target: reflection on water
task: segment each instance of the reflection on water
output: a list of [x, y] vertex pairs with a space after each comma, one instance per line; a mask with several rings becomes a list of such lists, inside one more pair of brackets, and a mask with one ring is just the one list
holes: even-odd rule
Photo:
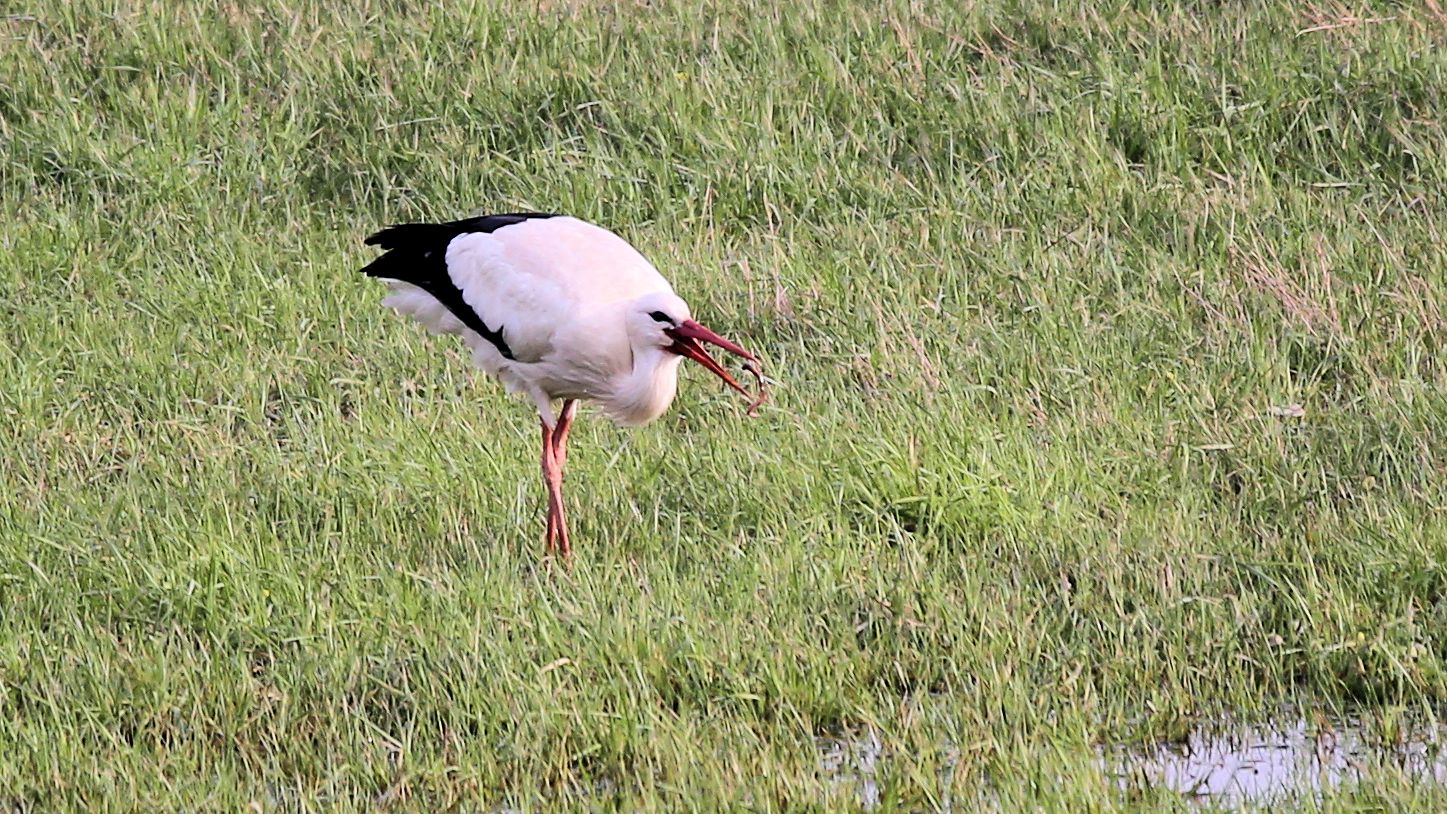
[[[1316, 715], [1309, 720], [1296, 711], [1287, 711], [1272, 721], [1255, 724], [1219, 721], [1195, 730], [1181, 743], [1113, 744], [1097, 749], [1098, 768], [1123, 791], [1132, 788], [1166, 788], [1197, 802], [1229, 807], [1256, 805], [1288, 797], [1312, 794], [1353, 784], [1381, 771], [1394, 771], [1415, 782], [1447, 785], [1447, 725], [1422, 722], [1384, 727], [1362, 716], [1329, 717]], [[879, 770], [891, 759], [877, 732], [869, 730], [852, 737], [819, 739], [821, 769], [837, 783], [854, 789], [859, 805], [868, 810], [880, 803]], [[988, 794], [981, 807], [989, 809]]]

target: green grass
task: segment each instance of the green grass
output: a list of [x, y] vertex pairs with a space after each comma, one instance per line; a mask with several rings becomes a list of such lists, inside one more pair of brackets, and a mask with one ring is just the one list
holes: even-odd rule
[[[874, 729], [884, 750], [876, 775], [887, 811], [984, 799], [1005, 810], [1181, 811], [1187, 803], [1156, 788], [1119, 793], [1094, 760], [1096, 743], [1176, 737], [1195, 720], [1268, 712], [1281, 703], [1417, 715], [1447, 704], [1447, 133], [1447, 20], [1418, 5], [1100, 3], [1091, 11], [1039, 3], [725, 4], [527, 2], [443, 9], [420, 3], [66, 2], [10, 5], [0, 26], [0, 810], [554, 810], [830, 811], [857, 805], [856, 789], [821, 768], [821, 740]], [[581, 421], [568, 471], [577, 562], [567, 571], [541, 558], [542, 504], [531, 410], [470, 370], [456, 340], [432, 338], [380, 308], [361, 237], [385, 223], [527, 208], [567, 211], [617, 229], [653, 259], [709, 325], [759, 351], [779, 384], [774, 403], [753, 421], [715, 380], [691, 369], [671, 413], [642, 432]], [[1447, 793], [1390, 773], [1301, 805], [1309, 809], [1442, 810]]]

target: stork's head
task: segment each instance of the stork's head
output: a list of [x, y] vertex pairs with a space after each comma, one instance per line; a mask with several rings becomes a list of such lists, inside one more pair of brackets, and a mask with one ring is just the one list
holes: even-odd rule
[[751, 398], [755, 398], [737, 382], [722, 365], [710, 356], [701, 343], [709, 343], [756, 364], [757, 358], [739, 345], [719, 335], [691, 318], [687, 304], [675, 294], [663, 292], [644, 296], [636, 300], [630, 316], [630, 331], [639, 343], [659, 348], [668, 353], [694, 360], [719, 377], [732, 388]]

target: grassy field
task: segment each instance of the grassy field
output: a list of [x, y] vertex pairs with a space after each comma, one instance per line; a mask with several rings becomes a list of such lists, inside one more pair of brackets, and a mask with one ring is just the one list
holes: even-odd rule
[[[520, 3], [515, 4], [150, 2], [9, 3], [0, 26], [0, 810], [833, 811], [860, 805], [858, 784], [823, 765], [830, 742], [877, 736], [879, 810], [1184, 811], [1188, 802], [1161, 788], [1119, 789], [1095, 759], [1098, 744], [1175, 738], [1218, 715], [1261, 715], [1283, 704], [1364, 710], [1389, 740], [1395, 721], [1447, 705], [1447, 223], [1447, 17], [1432, 5], [1101, 2], [1089, 11], [1041, 3]], [[752, 421], [715, 379], [691, 369], [668, 416], [637, 433], [581, 421], [568, 473], [577, 562], [569, 571], [542, 558], [543, 503], [531, 409], [469, 371], [458, 341], [435, 339], [381, 309], [361, 237], [387, 223], [532, 208], [570, 212], [617, 229], [650, 256], [709, 325], [761, 352], [778, 384], [773, 405]], [[1369, 782], [1296, 803], [1305, 810], [1443, 810], [1447, 794], [1384, 767]]]

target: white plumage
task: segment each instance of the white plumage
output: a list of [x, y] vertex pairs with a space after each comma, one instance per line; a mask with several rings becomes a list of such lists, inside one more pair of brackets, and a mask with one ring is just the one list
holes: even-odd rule
[[693, 321], [687, 305], [647, 259], [617, 234], [576, 218], [529, 213], [479, 217], [445, 224], [408, 224], [387, 228], [366, 240], [389, 251], [362, 270], [385, 281], [392, 290], [382, 303], [413, 318], [435, 333], [460, 334], [469, 346], [475, 365], [500, 379], [509, 391], [525, 393], [538, 408], [543, 432], [543, 470], [550, 492], [547, 546], [567, 554], [570, 548], [561, 502], [561, 473], [568, 431], [579, 400], [595, 403], [617, 423], [634, 427], [654, 420], [665, 411], [675, 396], [679, 363], [685, 357], [696, 359], [738, 391], [747, 393], [698, 343], [708, 341], [750, 361], [747, 368], [757, 375], [756, 359], [744, 349]]

